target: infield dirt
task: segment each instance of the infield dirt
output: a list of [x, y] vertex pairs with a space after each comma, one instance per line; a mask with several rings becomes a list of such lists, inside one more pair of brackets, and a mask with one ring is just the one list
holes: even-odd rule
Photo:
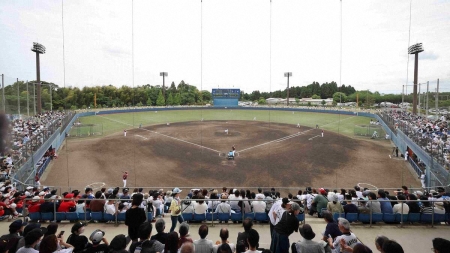
[[[122, 186], [122, 174], [126, 169], [130, 175], [127, 182], [129, 187], [139, 186], [156, 188], [165, 187], [279, 187], [293, 187], [303, 190], [305, 186], [335, 188], [349, 188], [358, 183], [367, 183], [382, 188], [400, 188], [403, 184], [412, 187], [419, 187], [420, 183], [409, 170], [409, 165], [402, 159], [389, 157], [392, 151], [392, 147], [389, 141], [374, 141], [367, 139], [356, 139], [325, 131], [321, 138], [321, 129], [313, 129], [305, 127], [298, 128], [293, 125], [247, 121], [205, 121], [203, 122], [188, 122], [159, 125], [127, 130], [127, 137], [119, 133], [100, 138], [82, 139], [68, 139], [59, 152], [59, 158], [53, 161], [51, 166], [46, 172], [41, 181], [44, 185], [82, 187], [94, 182], [105, 182], [105, 187]], [[226, 154], [234, 144], [237, 152], [234, 160], [226, 160]]]

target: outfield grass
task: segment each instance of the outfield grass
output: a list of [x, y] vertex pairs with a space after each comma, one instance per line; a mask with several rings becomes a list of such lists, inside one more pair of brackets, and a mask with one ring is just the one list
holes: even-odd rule
[[184, 110], [176, 111], [160, 111], [156, 112], [152, 111], [144, 112], [122, 113], [81, 117], [79, 119], [82, 124], [103, 124], [103, 135], [107, 135], [125, 130], [123, 129], [138, 128], [142, 123], [142, 127], [151, 125], [178, 122], [209, 120], [246, 120], [253, 121], [256, 117], [256, 121], [279, 123], [283, 123], [297, 125], [298, 123], [302, 126], [313, 127], [317, 125], [327, 131], [338, 132], [343, 135], [354, 136], [354, 125], [368, 124], [371, 119], [367, 117], [333, 114], [306, 112], [274, 111], [268, 110], [264, 111], [258, 110], [239, 110], [226, 109], [222, 110], [192, 110], [188, 111]]

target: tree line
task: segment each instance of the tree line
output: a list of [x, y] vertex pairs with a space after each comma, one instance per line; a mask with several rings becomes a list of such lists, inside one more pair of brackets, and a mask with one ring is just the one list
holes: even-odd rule
[[[182, 81], [177, 85], [173, 82], [163, 89], [162, 85], [140, 85], [133, 88], [125, 85], [120, 87], [110, 85], [80, 88], [76, 87], [61, 87], [53, 83], [42, 82], [41, 99], [43, 110], [50, 110], [50, 102], [55, 110], [98, 108], [107, 108], [131, 106], [166, 106], [189, 105], [201, 105], [212, 104], [212, 95], [210, 91], [200, 90], [195, 86]], [[398, 104], [402, 102], [402, 94], [388, 94], [384, 95], [377, 92], [372, 92], [367, 90], [357, 91], [350, 85], [343, 85], [339, 87], [336, 82], [322, 83], [314, 82], [305, 86], [294, 86], [289, 88], [289, 98], [313, 98], [320, 99], [333, 98], [335, 103], [354, 102], [358, 101], [362, 105], [371, 105], [385, 101]], [[27, 83], [20, 81], [5, 87], [6, 113], [17, 113], [18, 107], [18, 96], [20, 102], [21, 112], [26, 111], [27, 99], [29, 106], [33, 108], [35, 89], [34, 82], [29, 82], [27, 91]], [[268, 92], [261, 92], [257, 90], [249, 92], [242, 90], [240, 100], [245, 101], [263, 102], [268, 98], [287, 98], [287, 89]], [[449, 92], [438, 94], [448, 99], [439, 101], [439, 106], [450, 106]], [[429, 93], [429, 103], [430, 107], [434, 105], [434, 93]], [[412, 102], [412, 93], [404, 96], [404, 102]], [[0, 88], [0, 101], [2, 92]], [[50, 97], [50, 89], [52, 92]]]

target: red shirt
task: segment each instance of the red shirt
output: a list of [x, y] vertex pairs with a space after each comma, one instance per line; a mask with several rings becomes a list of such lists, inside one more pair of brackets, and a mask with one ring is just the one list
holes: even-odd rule
[[38, 202], [33, 202], [28, 208], [29, 213], [40, 212], [40, 203]]
[[58, 212], [69, 212], [69, 209], [72, 207], [76, 207], [76, 206], [75, 202], [71, 201], [65, 201], [61, 203], [58, 209]]
[[126, 180], [128, 175], [127, 173], [125, 174], [123, 174], [123, 180]]

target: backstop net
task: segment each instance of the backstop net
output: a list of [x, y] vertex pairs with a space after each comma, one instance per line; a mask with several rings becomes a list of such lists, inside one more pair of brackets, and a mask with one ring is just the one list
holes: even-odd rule
[[381, 125], [375, 125], [369, 124], [371, 125], [355, 125], [354, 128], [354, 135], [357, 136], [365, 137], [375, 139], [385, 139], [386, 137], [386, 133], [383, 129]]
[[81, 138], [99, 136], [103, 135], [103, 125], [101, 124], [74, 124], [70, 130], [69, 133], [68, 137], [71, 138]]

